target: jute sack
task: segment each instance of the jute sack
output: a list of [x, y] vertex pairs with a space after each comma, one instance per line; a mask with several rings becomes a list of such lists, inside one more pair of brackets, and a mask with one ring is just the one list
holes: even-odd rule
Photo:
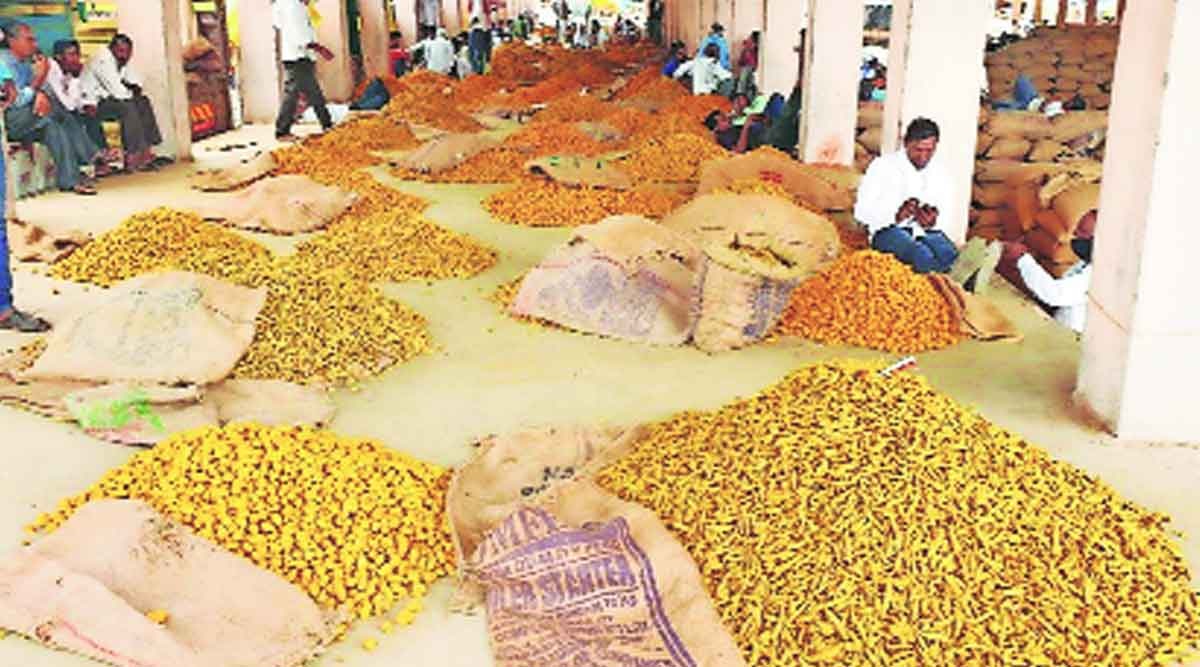
[[1034, 112], [1014, 111], [996, 113], [991, 116], [986, 127], [989, 133], [999, 138], [1022, 138], [1034, 141], [1051, 137], [1053, 133], [1053, 128], [1050, 120], [1043, 114]]
[[359, 198], [355, 192], [321, 184], [304, 175], [291, 174], [264, 179], [225, 200], [207, 206], [201, 213], [206, 219], [222, 221], [234, 227], [286, 235], [309, 232], [324, 228], [348, 210]]
[[8, 249], [12, 258], [21, 261], [33, 261], [53, 263], [65, 257], [84, 245], [91, 239], [90, 235], [83, 232], [73, 230], [65, 233], [53, 233], [40, 226], [16, 219], [8, 219], [7, 224]]
[[1028, 231], [1034, 227], [1037, 214], [1040, 209], [1038, 197], [1039, 186], [1029, 183], [1025, 183], [1011, 189], [1009, 195], [1009, 207], [1015, 212], [1023, 230]]
[[536, 267], [527, 274], [511, 307], [514, 314], [547, 320], [578, 331], [649, 344], [680, 345], [686, 343], [693, 325], [693, 305], [698, 283], [697, 272], [701, 261], [699, 247], [686, 235], [638, 216], [620, 216], [606, 219], [597, 224], [579, 228], [575, 236], [554, 250]]
[[1038, 227], [1026, 233], [1024, 241], [1035, 256], [1054, 264], [1072, 264], [1078, 261], [1078, 257], [1076, 256], [1069, 243], [1060, 241]]
[[[587, 481], [593, 474], [618, 458], [642, 437], [643, 429], [596, 429], [567, 427], [533, 429], [485, 439], [473, 459], [455, 473], [447, 494], [447, 512], [460, 562], [459, 608], [469, 608], [485, 602], [494, 655], [499, 667], [524, 667], [531, 664], [575, 664], [575, 657], [591, 654], [586, 664], [606, 667], [629, 664], [735, 666], [743, 664], [738, 649], [720, 622], [693, 561], [652, 512], [638, 505], [621, 501]], [[560, 594], [530, 596], [537, 586]], [[518, 565], [531, 559], [539, 564], [536, 572]], [[579, 596], [592, 596], [593, 604], [578, 605]]]
[[813, 267], [814, 271], [835, 259], [841, 251], [841, 242], [834, 222], [824, 215], [801, 207], [779, 197], [764, 195], [705, 194], [696, 198], [661, 221], [661, 225], [686, 235], [698, 249], [733, 244], [735, 240], [741, 244], [763, 246], [770, 244], [787, 247], [801, 264]]
[[[203, 539], [138, 500], [96, 500], [83, 505], [61, 528], [0, 561], [0, 625], [44, 645], [119, 667], [289, 667], [301, 665], [318, 655], [335, 638], [337, 618], [323, 613], [304, 591], [270, 572]], [[163, 609], [170, 615], [164, 626], [149, 620], [146, 612]]]
[[585, 185], [591, 187], [619, 190], [629, 190], [633, 188], [633, 182], [629, 175], [611, 162], [600, 158], [573, 156], [547, 156], [526, 163], [523, 168], [531, 174], [544, 177], [557, 182], [569, 185]]
[[195, 189], [206, 191], [229, 191], [238, 189], [269, 175], [276, 169], [277, 165], [271, 152], [263, 152], [230, 167], [220, 169], [203, 171], [197, 173], [193, 176], [192, 185]]
[[794, 161], [787, 157], [760, 150], [730, 158], [706, 162], [700, 168], [697, 194], [701, 196], [708, 195], [743, 180], [768, 180], [779, 184], [797, 200], [823, 211], [849, 210], [854, 207], [855, 190], [860, 177], [856, 172], [835, 168], [823, 168]]
[[1026, 158], [1033, 162], [1053, 162], [1061, 158], [1066, 158], [1073, 155], [1072, 151], [1064, 144], [1051, 140], [1041, 140], [1034, 144]]
[[568, 483], [547, 492], [536, 507], [523, 507], [494, 529], [467, 560], [466, 572], [469, 579], [485, 590], [489, 632], [496, 667], [528, 667], [532, 665], [588, 665], [594, 667], [653, 665], [661, 667], [743, 667], [745, 661], [707, 594], [696, 563], [654, 513], [637, 504], [625, 502], [586, 480]]
[[1029, 140], [1018, 138], [1000, 138], [994, 142], [987, 152], [987, 157], [993, 160], [1012, 159], [1023, 160], [1032, 148], [1033, 144]]
[[857, 141], [874, 154], [879, 154], [881, 150], [882, 140], [882, 126], [875, 126], [867, 129], [858, 135]]
[[1046, 178], [1044, 184], [1039, 192], [1039, 199], [1043, 208], [1051, 208], [1053, 200], [1062, 193], [1084, 185], [1097, 185], [1095, 197], [1098, 203], [1098, 185], [1103, 175], [1103, 165], [1100, 161], [1088, 160], [1064, 162], [1062, 169]]
[[976, 185], [973, 189], [973, 200], [986, 209], [993, 209], [1003, 207], [1009, 200], [1009, 188], [1003, 184], [985, 184], [981, 185]]
[[1061, 243], [1070, 241], [1074, 230], [1053, 210], [1042, 210], [1038, 212], [1035, 221], [1035, 227]]
[[988, 150], [994, 145], [997, 140], [995, 136], [985, 131], [980, 131], [977, 137], [976, 156], [981, 157], [987, 154]]
[[1052, 203], [1053, 209], [1065, 224], [1071, 234], [1082, 218], [1093, 211], [1099, 210], [1101, 187], [1099, 183], [1088, 183], [1075, 186], [1055, 196]]
[[1096, 111], [1070, 111], [1055, 117], [1052, 122], [1053, 129], [1052, 140], [1064, 143], [1069, 143], [1078, 138], [1089, 134], [1094, 131], [1106, 129], [1108, 124], [1108, 113]]
[[857, 127], [860, 129], [868, 129], [882, 126], [884, 110], [881, 103], [868, 102], [860, 104], [857, 119]]
[[1008, 179], [1022, 170], [1026, 165], [1020, 161], [1012, 160], [982, 160], [977, 163], [976, 180], [981, 183], [988, 184], [1005, 183]]
[[500, 143], [498, 139], [482, 133], [461, 133], [443, 135], [430, 140], [418, 148], [408, 153], [394, 162], [397, 166], [414, 171], [436, 174], [451, 169], [484, 151], [496, 147]]
[[693, 342], [702, 351], [713, 353], [737, 349], [761, 340], [775, 325], [790, 302], [792, 294], [799, 283], [824, 265], [811, 265], [809, 259], [792, 252], [785, 246], [745, 247], [735, 240], [733, 244], [708, 247], [705, 252], [707, 260], [700, 273], [700, 296], [696, 304], [697, 314]]
[[1053, 78], [1058, 74], [1058, 69], [1054, 64], [1055, 55], [1051, 54], [1039, 54], [1039, 60], [1036, 60], [1034, 65], [1026, 69], [1023, 73], [1031, 79], [1048, 78]]
[[105, 383], [123, 381], [170, 384], [211, 384], [228, 376], [254, 339], [255, 321], [265, 302], [267, 290], [239, 287], [207, 276], [183, 272], [166, 272], [135, 277], [110, 289], [103, 300], [90, 305], [47, 335], [47, 348], [25, 375], [27, 379], [76, 379]]

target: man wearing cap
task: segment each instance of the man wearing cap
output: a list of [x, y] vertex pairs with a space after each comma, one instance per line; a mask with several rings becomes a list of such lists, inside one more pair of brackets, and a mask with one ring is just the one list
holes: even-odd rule
[[719, 52], [718, 61], [725, 70], [730, 70], [731, 59], [729, 46], [724, 36], [724, 27], [719, 23], [714, 23], [708, 36], [702, 41], [697, 50], [697, 57], [703, 56], [710, 45], [716, 45]]

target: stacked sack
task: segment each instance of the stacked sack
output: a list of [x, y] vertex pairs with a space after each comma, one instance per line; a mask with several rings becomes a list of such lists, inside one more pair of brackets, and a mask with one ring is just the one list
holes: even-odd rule
[[883, 104], [878, 102], [860, 103], [857, 121], [855, 153], [855, 167], [860, 172], [865, 172], [870, 163], [881, 154], [883, 114], [884, 110]]
[[1016, 77], [1020, 74], [1030, 77], [1041, 96], [1049, 100], [1067, 101], [1078, 94], [1086, 101], [1089, 109], [1105, 110], [1110, 106], [1111, 88], [1117, 49], [1118, 29], [1110, 26], [1073, 26], [1065, 28], [1044, 28], [1028, 39], [1017, 42], [1001, 50], [988, 54], [985, 60], [987, 68], [990, 92], [993, 99], [1012, 99]]

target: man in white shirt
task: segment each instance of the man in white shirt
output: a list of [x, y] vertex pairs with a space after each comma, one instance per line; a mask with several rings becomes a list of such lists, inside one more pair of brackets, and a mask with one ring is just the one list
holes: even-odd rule
[[[81, 76], [83, 65], [79, 42], [75, 40], [60, 40], [54, 44], [53, 58], [49, 63], [49, 70], [45, 84], [57, 113], [69, 114], [81, 127], [98, 150], [106, 151], [108, 144], [98, 112], [97, 101], [84, 94]], [[110, 173], [104, 158], [96, 166], [96, 176], [104, 176]], [[102, 154], [102, 158], [109, 157]]]
[[449, 39], [445, 29], [439, 28], [433, 37], [423, 40], [414, 46], [413, 50], [414, 58], [418, 52], [424, 53], [424, 60], [427, 69], [443, 74], [449, 75], [456, 66], [456, 56], [454, 46]]
[[329, 61], [333, 60], [334, 53], [318, 42], [309, 10], [310, 0], [273, 0], [273, 24], [279, 35], [280, 57], [286, 73], [284, 92], [275, 128], [276, 138], [282, 141], [295, 141], [291, 131], [295, 118], [301, 93], [316, 114], [324, 130], [328, 131], [334, 124], [327, 106], [326, 100], [316, 76], [314, 53]]
[[940, 137], [940, 130], [935, 122], [919, 117], [908, 126], [902, 150], [881, 156], [872, 162], [860, 185], [854, 213], [857, 220], [868, 228], [872, 249], [893, 255], [918, 273], [948, 272], [958, 258], [958, 250], [946, 235], [937, 227], [941, 212], [948, 208], [951, 187], [948, 175], [934, 158]]
[[675, 71], [674, 78], [680, 79], [690, 74], [693, 82], [693, 93], [698, 96], [723, 92], [727, 94], [732, 83], [733, 74], [719, 63], [719, 49], [717, 45], [711, 43], [705, 50], [702, 55], [693, 60], [679, 66]]
[[1098, 212], [1093, 211], [1083, 217], [1077, 226], [1071, 246], [1080, 260], [1060, 278], [1056, 278], [1045, 270], [1029, 253], [1027, 248], [1021, 243], [1009, 243], [1005, 245], [1002, 262], [1009, 266], [1014, 264], [1026, 287], [1040, 302], [1053, 309], [1056, 321], [1078, 333], [1082, 333], [1086, 323], [1088, 296], [1092, 274], [1092, 248]]
[[133, 54], [133, 41], [125, 34], [116, 34], [107, 48], [101, 50], [89, 60], [80, 77], [83, 98], [96, 105], [98, 119], [103, 120], [119, 120], [126, 171], [156, 169], [158, 160], [153, 154], [153, 147], [163, 142], [151, 101], [142, 92], [137, 74], [128, 66]]

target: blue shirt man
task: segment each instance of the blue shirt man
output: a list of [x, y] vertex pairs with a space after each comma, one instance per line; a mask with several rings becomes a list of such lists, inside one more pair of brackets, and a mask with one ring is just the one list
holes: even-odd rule
[[710, 34], [702, 41], [697, 50], [697, 57], [703, 55], [708, 45], [714, 44], [718, 47], [719, 53], [718, 61], [726, 70], [730, 69], [731, 58], [729, 45], [724, 36], [724, 29], [722, 25], [718, 23], [714, 23], [711, 27]]

